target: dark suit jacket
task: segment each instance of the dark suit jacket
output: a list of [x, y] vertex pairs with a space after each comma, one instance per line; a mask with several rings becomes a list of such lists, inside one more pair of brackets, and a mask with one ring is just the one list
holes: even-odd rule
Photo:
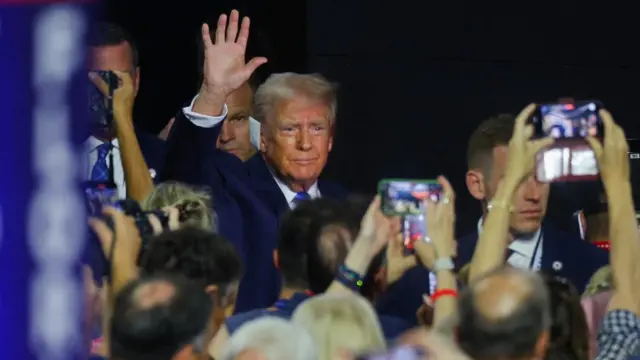
[[[167, 161], [163, 174], [163, 178], [200, 185], [205, 185], [211, 189], [215, 209], [218, 215], [219, 232], [232, 242], [242, 257], [245, 270], [236, 304], [236, 312], [242, 312], [271, 306], [278, 297], [280, 289], [280, 277], [273, 263], [273, 251], [277, 245], [277, 226], [280, 216], [290, 208], [261, 155], [257, 154], [245, 163], [234, 156], [216, 148], [216, 140], [220, 131], [220, 125], [209, 128], [200, 128], [192, 124], [181, 111], [177, 116], [168, 140], [168, 150]], [[320, 180], [319, 189], [323, 196], [346, 197], [346, 191], [336, 185]]]
[[[549, 225], [543, 225], [542, 258], [541, 270], [553, 273], [566, 278], [572, 282], [580, 292], [584, 290], [594, 272], [609, 263], [609, 257], [606, 251], [586, 242], [577, 236], [572, 234], [560, 231]], [[384, 297], [378, 302], [377, 307], [380, 313], [414, 320], [416, 311], [422, 303], [421, 295], [430, 292], [429, 273], [424, 267], [418, 266], [409, 271], [395, 284], [390, 287]], [[458, 269], [470, 262], [478, 239], [478, 233], [475, 232], [458, 239], [458, 254], [455, 262]]]

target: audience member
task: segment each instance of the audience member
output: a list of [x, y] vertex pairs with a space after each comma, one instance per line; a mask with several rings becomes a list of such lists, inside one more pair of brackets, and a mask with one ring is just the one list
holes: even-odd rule
[[[112, 71], [119, 79], [120, 85], [113, 95], [113, 124], [92, 124], [92, 134], [85, 142], [84, 174], [87, 180], [106, 182], [113, 182], [117, 187], [121, 198], [129, 197], [141, 201], [152, 187], [152, 180], [161, 169], [164, 162], [164, 144], [154, 136], [145, 133], [134, 127], [133, 120], [133, 102], [139, 91], [140, 73], [138, 50], [131, 36], [118, 25], [110, 23], [102, 23], [97, 25], [90, 37], [91, 50], [89, 63], [91, 71]], [[109, 96], [107, 83], [94, 73], [90, 73], [91, 79], [105, 96]]]
[[113, 316], [111, 322], [111, 357], [120, 360], [139, 360], [143, 359], [164, 360], [188, 360], [203, 350], [204, 341], [210, 315], [213, 309], [211, 299], [201, 286], [181, 277], [165, 275], [158, 275], [137, 279], [125, 287], [115, 300]]
[[472, 358], [478, 360], [501, 359], [540, 359], [544, 358], [548, 348], [551, 324], [552, 324], [549, 293], [542, 279], [535, 273], [511, 267], [504, 267], [488, 273], [473, 283], [460, 294], [458, 309], [459, 323], [457, 331], [458, 342], [463, 350]]
[[140, 260], [140, 272], [146, 276], [166, 273], [182, 275], [202, 286], [211, 297], [215, 307], [214, 316], [215, 323], [222, 323], [227, 314], [233, 309], [242, 272], [242, 265], [238, 256], [234, 249], [224, 238], [209, 231], [193, 227], [185, 227], [178, 230], [163, 233], [151, 239], [147, 248], [143, 253]]
[[224, 360], [247, 360], [251, 359], [272, 360], [314, 360], [318, 359], [316, 348], [312, 338], [306, 330], [300, 326], [277, 317], [265, 317], [246, 323], [233, 334], [219, 359]]
[[176, 208], [180, 211], [181, 222], [182, 226], [194, 226], [203, 229], [216, 231], [217, 227], [216, 215], [212, 208], [211, 196], [207, 191], [194, 188], [185, 184], [174, 182], [165, 182], [156, 186], [144, 201], [140, 204], [143, 210], [148, 211], [167, 208]]
[[342, 355], [346, 352], [353, 356], [361, 353], [378, 352], [387, 349], [381, 326], [374, 309], [365, 299], [359, 296], [350, 294], [326, 294], [316, 296], [306, 301], [297, 308], [292, 317], [292, 322], [308, 329], [316, 345], [319, 360], [331, 360]]

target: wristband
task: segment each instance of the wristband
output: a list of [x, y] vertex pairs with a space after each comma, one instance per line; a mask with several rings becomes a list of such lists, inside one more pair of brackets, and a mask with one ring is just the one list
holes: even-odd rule
[[431, 296], [431, 298], [434, 303], [441, 297], [448, 296], [457, 297], [458, 293], [456, 290], [452, 289], [441, 289], [441, 290], [434, 291], [436, 292]]
[[360, 292], [360, 288], [362, 287], [363, 281], [361, 276], [356, 272], [348, 268], [346, 265], [342, 264], [339, 268], [336, 276], [336, 280], [353, 291]]

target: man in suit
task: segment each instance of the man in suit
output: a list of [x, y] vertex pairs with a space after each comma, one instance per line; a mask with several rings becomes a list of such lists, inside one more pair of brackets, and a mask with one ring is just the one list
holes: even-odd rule
[[[128, 112], [127, 119], [116, 118], [109, 129], [95, 125], [91, 135], [85, 142], [85, 151], [84, 170], [87, 180], [102, 181], [113, 181], [118, 189], [119, 196], [123, 198], [127, 196], [127, 183], [131, 175], [129, 170], [139, 168], [139, 166], [132, 166], [127, 169], [125, 158], [129, 159], [133, 158], [131, 151], [135, 151], [139, 148], [149, 169], [144, 175], [153, 178], [161, 168], [164, 161], [164, 143], [153, 135], [137, 131], [133, 126], [131, 113], [133, 102], [129, 103], [130, 109], [121, 109], [123, 114]], [[138, 52], [132, 39], [126, 31], [117, 25], [109, 23], [102, 23], [97, 25], [90, 37], [91, 44], [89, 62], [90, 70], [116, 71], [126, 74], [125, 77], [130, 78], [133, 94], [134, 99], [139, 91], [140, 79], [140, 69], [138, 63]], [[143, 191], [135, 191], [137, 195], [133, 196], [137, 200], [144, 196]], [[92, 79], [97, 86], [104, 82], [100, 78]]]
[[[532, 175], [519, 186], [512, 205], [513, 211], [510, 222], [511, 241], [507, 251], [507, 263], [514, 267], [539, 271], [553, 272], [570, 280], [581, 292], [585, 288], [592, 274], [608, 262], [608, 252], [582, 240], [578, 235], [561, 231], [549, 224], [543, 224], [549, 192], [549, 184], [538, 182]], [[506, 169], [508, 144], [514, 131], [515, 119], [512, 115], [499, 115], [482, 122], [470, 137], [468, 148], [468, 171], [466, 177], [467, 187], [472, 196], [482, 204], [483, 214], [487, 214], [489, 202], [495, 194]], [[428, 292], [429, 273], [420, 266], [408, 271], [381, 305], [381, 311], [405, 317], [411, 314], [404, 307], [415, 311], [421, 304], [420, 295]], [[482, 217], [476, 231], [459, 239], [456, 265], [458, 269], [470, 262], [474, 252], [479, 233], [482, 229]], [[403, 294], [402, 298], [393, 293]]]
[[192, 103], [178, 114], [168, 139], [169, 152], [164, 177], [175, 180], [209, 186], [212, 190], [215, 207], [220, 219], [220, 232], [234, 244], [243, 258], [245, 264], [265, 264], [264, 268], [249, 267], [241, 285], [236, 312], [271, 306], [279, 293], [278, 274], [271, 260], [272, 251], [276, 248], [276, 228], [280, 216], [301, 201], [322, 196], [339, 198], [346, 197], [346, 191], [338, 185], [318, 179], [323, 169], [332, 145], [336, 103], [335, 88], [319, 75], [283, 74], [273, 75], [256, 92], [253, 103], [254, 116], [261, 124], [259, 151], [245, 162], [220, 148], [217, 144], [228, 114], [227, 100], [231, 93], [244, 86], [256, 68], [266, 62], [266, 58], [254, 58], [245, 64], [244, 53], [249, 32], [249, 18], [243, 18], [239, 33], [239, 14], [234, 9], [229, 17], [221, 15], [215, 33], [215, 41], [211, 41], [211, 34], [207, 25], [203, 25], [202, 34], [205, 47], [205, 56], [202, 88]]

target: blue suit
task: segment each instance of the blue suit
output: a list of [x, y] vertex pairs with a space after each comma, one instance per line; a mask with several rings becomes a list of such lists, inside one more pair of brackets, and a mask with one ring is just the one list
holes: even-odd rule
[[[162, 170], [164, 166], [166, 154], [166, 146], [165, 141], [161, 140], [155, 135], [141, 131], [136, 130], [136, 136], [145, 161], [149, 169], [153, 169], [159, 174]], [[159, 178], [157, 176], [154, 181]]]
[[[542, 229], [543, 238], [542, 249], [541, 271], [551, 272], [566, 278], [572, 282], [580, 292], [584, 290], [592, 275], [600, 268], [608, 264], [609, 260], [608, 252], [593, 245], [572, 234], [561, 231], [549, 225], [544, 225]], [[380, 313], [415, 321], [415, 313], [422, 303], [422, 294], [428, 293], [430, 288], [429, 279], [429, 273], [423, 266], [417, 266], [406, 273], [397, 283], [392, 285], [378, 303], [377, 308]], [[474, 232], [459, 239], [458, 244], [457, 257], [455, 261], [458, 270], [470, 262], [478, 239], [478, 233]]]
[[[273, 251], [277, 246], [277, 230], [279, 217], [290, 208], [260, 153], [254, 156], [245, 163], [233, 155], [216, 148], [216, 143], [222, 124], [209, 128], [200, 128], [193, 124], [180, 112], [177, 116], [168, 140], [168, 154], [163, 178], [194, 184], [207, 186], [211, 189], [215, 209], [218, 215], [219, 232], [235, 246], [245, 265], [245, 273], [241, 282], [235, 312], [242, 312], [271, 306], [278, 299], [280, 288], [280, 276], [273, 263]], [[319, 180], [318, 187], [323, 196], [334, 197], [346, 197], [347, 192], [340, 187], [329, 182]]]

